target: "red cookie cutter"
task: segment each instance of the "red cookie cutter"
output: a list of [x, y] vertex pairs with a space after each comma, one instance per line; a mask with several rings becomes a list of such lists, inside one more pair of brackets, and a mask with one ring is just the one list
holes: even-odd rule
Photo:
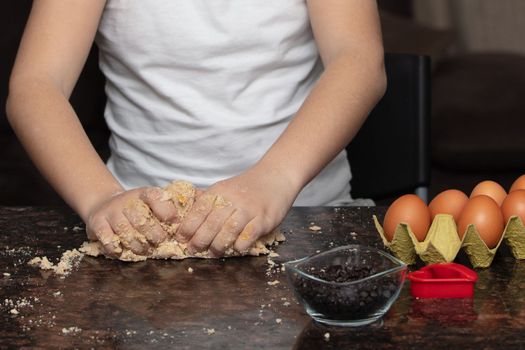
[[409, 273], [407, 278], [411, 281], [411, 295], [417, 298], [472, 298], [474, 293], [474, 285], [478, 277], [476, 272], [463, 265], [454, 263], [445, 263], [441, 264], [432, 264], [424, 267], [419, 270]]

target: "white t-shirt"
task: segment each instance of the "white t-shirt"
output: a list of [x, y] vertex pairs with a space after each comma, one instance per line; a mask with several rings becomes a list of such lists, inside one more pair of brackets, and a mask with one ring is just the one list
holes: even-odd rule
[[[163, 186], [175, 179], [185, 179], [204, 189], [220, 180], [237, 175], [256, 163], [282, 132], [301, 105], [321, 73], [323, 67], [311, 32], [305, 0], [108, 0], [99, 27], [96, 39], [100, 52], [100, 66], [106, 77], [107, 103], [105, 117], [112, 134], [110, 141], [111, 155], [107, 166], [126, 189], [149, 185]], [[350, 201], [349, 189], [350, 171], [345, 152], [341, 152], [300, 194], [294, 205], [336, 205]], [[316, 141], [305, 139], [304, 143]]]

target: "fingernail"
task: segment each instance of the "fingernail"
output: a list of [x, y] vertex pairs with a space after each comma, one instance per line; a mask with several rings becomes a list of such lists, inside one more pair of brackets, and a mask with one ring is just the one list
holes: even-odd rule
[[161, 198], [162, 194], [162, 190], [159, 188], [147, 188], [144, 193], [145, 197], [150, 199], [153, 200], [157, 200]]
[[222, 255], [221, 253], [214, 250], [210, 248], [208, 251], [209, 257], [212, 258], [217, 258]]
[[235, 250], [242, 254], [246, 254], [249, 250], [250, 246], [246, 245], [247, 244], [243, 242], [236, 245]]
[[114, 247], [113, 241], [110, 236], [98, 236], [98, 240], [102, 243], [102, 245], [110, 247]]
[[156, 245], [163, 241], [164, 239], [164, 234], [155, 230], [153, 230], [147, 234], [146, 237], [148, 239], [149, 243]]
[[129, 245], [132, 252], [136, 254], [141, 254], [143, 251], [143, 247], [141, 243], [135, 240], [132, 240]]
[[120, 245], [120, 242], [117, 237], [115, 240], [115, 238], [113, 239], [106, 239], [102, 240], [102, 239], [99, 240], [102, 244], [105, 250], [111, 254], [116, 255], [118, 255], [122, 253], [122, 249]]

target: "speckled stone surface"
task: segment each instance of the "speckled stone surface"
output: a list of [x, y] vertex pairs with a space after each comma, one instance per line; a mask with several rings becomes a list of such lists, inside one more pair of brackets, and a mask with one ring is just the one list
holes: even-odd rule
[[[84, 258], [77, 269], [64, 279], [26, 265], [30, 257], [47, 255], [53, 262], [67, 249], [78, 247], [85, 239], [82, 222], [72, 212], [41, 208], [0, 208], [0, 348], [25, 348], [168, 349], [318, 349], [322, 348], [405, 349], [511, 349], [525, 348], [525, 261], [516, 261], [505, 248], [498, 252], [490, 269], [480, 270], [474, 299], [414, 300], [410, 295], [407, 281], [400, 297], [381, 322], [358, 328], [327, 327], [312, 322], [295, 300], [287, 284], [285, 274], [274, 270], [268, 275], [267, 257], [250, 257], [215, 260], [149, 261], [132, 264], [100, 258]], [[352, 243], [359, 243], [383, 247], [372, 223], [372, 213], [382, 218], [385, 208], [294, 208], [281, 226], [288, 240], [275, 249], [280, 256], [272, 259], [278, 264], [336, 246]], [[312, 222], [323, 229], [317, 233], [307, 230]], [[460, 255], [456, 261], [468, 264], [466, 258]], [[281, 283], [271, 286], [267, 283], [275, 280]], [[16, 316], [9, 311], [14, 308], [19, 312]], [[330, 336], [328, 342], [323, 335], [328, 332]]]

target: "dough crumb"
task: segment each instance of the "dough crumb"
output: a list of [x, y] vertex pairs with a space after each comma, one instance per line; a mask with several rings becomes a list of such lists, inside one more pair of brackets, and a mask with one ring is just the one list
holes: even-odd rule
[[77, 267], [84, 256], [84, 254], [80, 252], [76, 249], [71, 249], [73, 250], [68, 250], [63, 253], [59, 261], [56, 265], [49, 261], [46, 256], [42, 257], [36, 257], [32, 259], [28, 262], [28, 265], [37, 267], [43, 270], [51, 270], [57, 275], [65, 276], [69, 274], [73, 268]]
[[273, 251], [271, 251], [268, 256], [271, 258], [275, 257], [279, 257], [279, 254]]
[[271, 276], [275, 271], [274, 270], [275, 265], [276, 267], [276, 263], [269, 257], [268, 256], [267, 261], [268, 266], [266, 270], [266, 274], [267, 276]]
[[3, 275], [5, 277], [9, 277], [12, 275], [10, 273], [4, 272]]
[[194, 269], [190, 267], [189, 266], [187, 270], [189, 273], [193, 273], [194, 271]]
[[62, 328], [62, 333], [65, 334], [69, 334], [73, 333], [75, 334], [81, 332], [82, 330], [81, 328], [74, 326], [66, 328]]
[[53, 293], [54, 298], [55, 297], [60, 297], [58, 296], [62, 295], [61, 291], [57, 291]]
[[282, 323], [282, 319], [280, 318], [278, 318], [274, 321], [278, 324], [281, 324]]
[[216, 333], [214, 328], [205, 328], [206, 333], [209, 335], [214, 335]]
[[290, 302], [287, 301], [283, 303], [283, 306], [287, 307], [290, 306]]
[[28, 263], [31, 266], [36, 266], [43, 270], [49, 270], [53, 269], [54, 265], [54, 264], [50, 262], [46, 256], [42, 257], [36, 257], [30, 260]]
[[14, 308], [10, 310], [10, 313], [14, 315], [18, 315], [19, 313], [20, 312], [16, 309]]
[[267, 282], [267, 284], [271, 286], [272, 286], [276, 285], [280, 283], [280, 281], [276, 280], [272, 281]]
[[327, 331], [324, 335], [324, 337], [325, 341], [329, 341], [330, 339], [330, 333], [328, 332]]
[[309, 227], [309, 231], [310, 230], [314, 232], [318, 232], [322, 230], [322, 228], [320, 226], [316, 225], [312, 225]]

